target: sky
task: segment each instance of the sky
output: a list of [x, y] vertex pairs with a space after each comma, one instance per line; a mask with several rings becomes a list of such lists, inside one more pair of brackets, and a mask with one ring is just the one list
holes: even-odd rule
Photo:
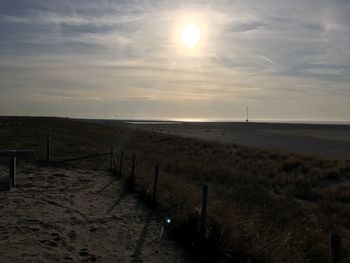
[[[251, 119], [350, 121], [350, 0], [297, 0], [291, 1], [269, 0], [213, 0], [209, 1], [153, 0], [0, 0], [0, 115], [56, 116], [95, 118], [180, 119], [244, 120], [248, 105]], [[196, 25], [200, 30], [200, 42], [191, 49], [181, 42], [181, 30], [188, 23]]]

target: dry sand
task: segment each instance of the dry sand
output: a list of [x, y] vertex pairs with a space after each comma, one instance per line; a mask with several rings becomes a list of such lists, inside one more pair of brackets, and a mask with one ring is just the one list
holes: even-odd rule
[[[0, 192], [1, 199], [0, 204], [0, 262], [189, 262], [189, 255], [175, 244], [164, 237], [160, 239], [161, 219], [156, 216], [134, 195], [124, 191], [121, 182], [115, 179], [110, 173], [103, 171], [98, 171], [56, 168], [39, 168], [32, 166], [21, 167], [17, 175], [17, 187], [8, 192]], [[6, 171], [5, 167], [1, 166], [2, 174]]]
[[295, 153], [334, 159], [350, 159], [350, 125], [309, 124], [294, 124], [272, 123], [243, 123], [235, 122], [219, 123], [189, 122], [179, 123], [175, 122], [171, 124], [167, 123], [135, 124], [119, 121], [97, 121], [101, 123], [104, 122], [112, 126], [119, 126], [183, 136], [213, 141], [221, 143], [227, 143], [256, 148], [271, 150], [283, 153]]

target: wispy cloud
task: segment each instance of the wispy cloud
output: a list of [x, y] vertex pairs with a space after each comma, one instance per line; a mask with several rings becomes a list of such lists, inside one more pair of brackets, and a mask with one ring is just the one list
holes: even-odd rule
[[[274, 118], [277, 113], [275, 109], [283, 106], [285, 110], [278, 114], [295, 119], [301, 114], [310, 114], [309, 118], [325, 115], [340, 119], [350, 115], [349, 91], [350, 75], [350, 2], [339, 0], [297, 0], [292, 2], [265, 0], [253, 4], [249, 1], [212, 1], [206, 4], [181, 2], [165, 0], [157, 1], [94, 1], [90, 0], [38, 1], [5, 0], [0, 2], [0, 102], [3, 113], [21, 113], [14, 109], [15, 104], [25, 112], [32, 107], [40, 114], [49, 114], [96, 116], [112, 112], [109, 116], [122, 115], [145, 117], [158, 115], [178, 117], [189, 112], [197, 117], [216, 116], [220, 118], [237, 118], [246, 104], [255, 106], [262, 118]], [[176, 35], [179, 25], [187, 20], [194, 20], [201, 26], [203, 37], [201, 45], [195, 54], [189, 55], [184, 53]], [[310, 111], [309, 103], [314, 105]]]

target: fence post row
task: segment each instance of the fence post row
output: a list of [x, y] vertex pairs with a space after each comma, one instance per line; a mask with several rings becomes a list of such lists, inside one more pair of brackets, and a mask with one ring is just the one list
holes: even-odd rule
[[330, 237], [330, 254], [329, 263], [340, 263], [341, 261], [341, 237], [338, 235], [334, 233], [332, 233]]
[[155, 168], [154, 181], [153, 190], [152, 201], [155, 206], [156, 204], [156, 196], [158, 181], [159, 170], [159, 166], [156, 166]]
[[206, 223], [207, 205], [208, 189], [208, 185], [205, 185], [205, 183], [202, 187], [202, 199], [200, 217], [200, 225], [199, 230], [202, 237], [205, 237], [206, 233]]
[[[330, 237], [329, 263], [341, 263], [341, 237], [333, 232]], [[202, 195], [199, 227], [200, 235], [205, 238], [206, 232], [206, 225], [208, 190], [208, 185], [204, 184], [202, 187]], [[9, 161], [9, 165], [10, 183], [13, 188], [15, 185], [16, 163], [16, 156], [11, 156]], [[155, 206], [157, 202], [156, 198], [158, 183], [159, 170], [159, 166], [155, 166], [154, 180], [153, 189], [152, 201]], [[51, 139], [52, 137], [50, 132], [47, 133], [46, 161], [47, 165], [51, 165]], [[115, 169], [117, 172], [117, 164], [116, 160], [114, 147], [111, 147], [110, 160], [110, 166], [111, 170]], [[136, 158], [134, 154], [132, 157], [131, 177], [132, 183], [134, 183], [135, 175], [135, 166]], [[119, 176], [122, 176], [123, 160], [125, 151], [121, 150], [120, 158], [119, 171]]]
[[[204, 184], [202, 187], [202, 199], [200, 215], [199, 227], [199, 231], [202, 237], [205, 237], [206, 233], [206, 222], [208, 199], [208, 185]], [[330, 237], [329, 263], [341, 263], [341, 237], [338, 235], [333, 233]], [[16, 156], [11, 156], [9, 161], [10, 181], [11, 186], [14, 187], [15, 185], [16, 163]], [[156, 200], [158, 183], [159, 169], [158, 164], [155, 168], [154, 177], [153, 188], [152, 201], [155, 206], [157, 202]], [[46, 138], [46, 161], [47, 165], [51, 165], [51, 134], [49, 131]], [[112, 171], [113, 169], [117, 170], [117, 160], [116, 162], [114, 147], [111, 147], [111, 152], [110, 165]], [[135, 155], [132, 156], [131, 179], [134, 184], [135, 174], [135, 165], [136, 159]], [[122, 149], [120, 155], [119, 175], [122, 176], [124, 152]]]
[[47, 165], [49, 165], [50, 167], [51, 161], [51, 135], [50, 131], [47, 135], [47, 140], [46, 155], [46, 161]]

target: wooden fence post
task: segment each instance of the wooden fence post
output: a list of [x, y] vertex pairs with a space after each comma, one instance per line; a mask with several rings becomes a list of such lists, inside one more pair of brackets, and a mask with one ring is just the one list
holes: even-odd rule
[[334, 233], [332, 233], [330, 237], [330, 248], [329, 263], [340, 263], [341, 261], [341, 237], [338, 235]]
[[113, 171], [113, 166], [115, 170], [117, 168], [115, 167], [114, 166], [114, 148], [112, 145], [111, 149], [110, 160], [110, 170]]
[[46, 155], [46, 162], [49, 167], [51, 163], [51, 135], [50, 131], [47, 135], [47, 140]]
[[9, 157], [9, 171], [10, 179], [10, 183], [12, 187], [15, 187], [15, 183], [16, 167], [16, 156], [13, 156]]
[[135, 178], [135, 164], [136, 158], [134, 154], [132, 157], [132, 161], [131, 176], [131, 180], [132, 184], [134, 184]]
[[122, 177], [122, 172], [123, 162], [124, 152], [125, 151], [121, 150], [120, 160], [119, 169], [119, 176]]
[[202, 237], [205, 237], [206, 233], [206, 223], [207, 205], [208, 189], [208, 185], [203, 185], [202, 188], [202, 199], [201, 208], [200, 221], [200, 225], [199, 230]]
[[152, 199], [153, 205], [156, 205], [156, 196], [158, 181], [159, 170], [159, 166], [156, 166], [155, 169], [154, 179], [153, 192]]

